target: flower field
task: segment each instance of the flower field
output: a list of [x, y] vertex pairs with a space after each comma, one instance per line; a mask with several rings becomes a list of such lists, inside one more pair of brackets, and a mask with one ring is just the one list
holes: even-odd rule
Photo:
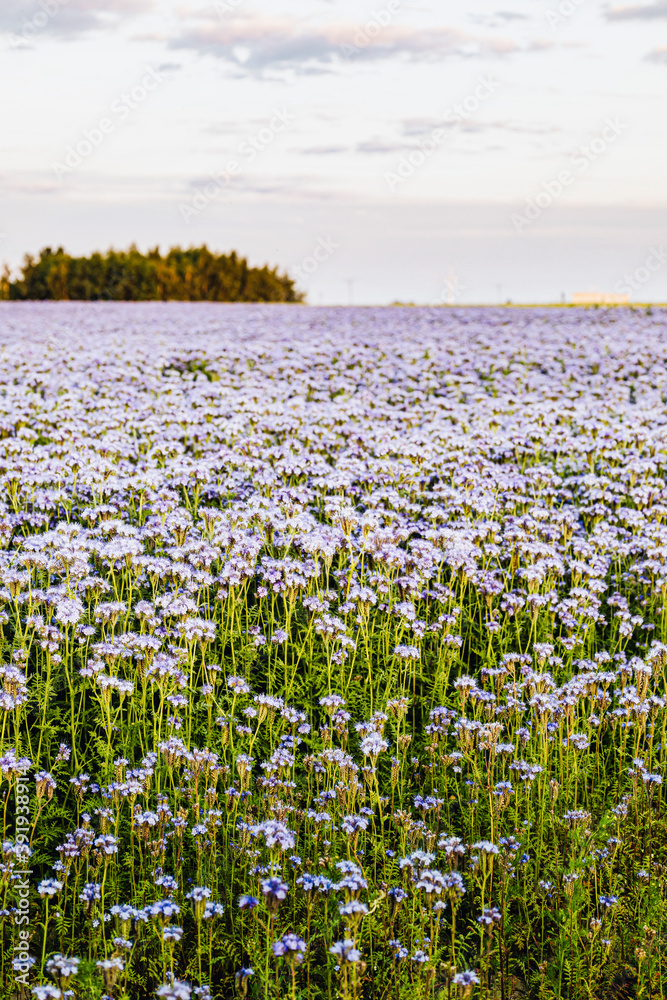
[[299, 306], [4, 304], [0, 308], [0, 556], [2, 881], [0, 996], [30, 998], [329, 1000], [664, 998], [667, 969], [667, 816], [664, 803], [667, 630], [667, 311], [540, 309], [315, 309]]

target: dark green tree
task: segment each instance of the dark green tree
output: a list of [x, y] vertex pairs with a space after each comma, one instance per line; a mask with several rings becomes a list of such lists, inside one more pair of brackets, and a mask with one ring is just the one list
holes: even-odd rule
[[143, 255], [134, 244], [126, 251], [109, 250], [106, 254], [95, 253], [88, 257], [70, 257], [61, 246], [55, 252], [49, 246], [40, 251], [38, 258], [26, 254], [19, 277], [12, 281], [6, 269], [0, 282], [0, 298], [15, 300], [67, 300], [263, 302], [304, 302], [304, 294], [296, 290], [293, 282], [288, 276], [268, 267], [256, 268], [235, 253], [216, 255], [205, 246], [185, 249], [173, 247], [163, 257], [157, 247]]

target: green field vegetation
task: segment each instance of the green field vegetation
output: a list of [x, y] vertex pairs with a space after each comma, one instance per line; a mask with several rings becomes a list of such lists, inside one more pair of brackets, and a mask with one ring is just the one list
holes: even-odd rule
[[134, 312], [112, 305], [64, 316], [60, 307], [2, 305], [8, 331], [1, 357], [0, 466], [4, 496], [0, 519], [3, 847], [2, 996], [101, 999], [383, 1000], [665, 998], [667, 835], [664, 795], [667, 639], [667, 344], [664, 313], [477, 310], [290, 310], [175, 306]]

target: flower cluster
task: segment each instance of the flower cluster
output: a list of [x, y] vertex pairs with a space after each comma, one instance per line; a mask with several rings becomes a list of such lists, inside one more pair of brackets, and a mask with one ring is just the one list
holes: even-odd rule
[[[87, 994], [180, 1000], [307, 995], [315, 1000], [484, 995], [604, 996], [630, 982], [638, 996], [660, 996], [660, 956], [666, 952], [667, 830], [665, 819], [667, 616], [667, 312], [555, 310], [313, 310], [299, 306], [2, 304], [4, 350], [0, 356], [0, 774], [2, 781], [3, 989], [30, 988], [37, 1000]], [[32, 938], [21, 935], [25, 907], [30, 907]]]

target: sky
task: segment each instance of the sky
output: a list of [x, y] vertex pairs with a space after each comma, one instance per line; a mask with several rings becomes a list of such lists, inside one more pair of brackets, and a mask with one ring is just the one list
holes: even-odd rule
[[282, 0], [1, 0], [0, 15], [0, 258], [15, 269], [25, 255], [51, 244], [78, 255], [136, 243], [141, 248], [204, 244], [219, 252], [238, 251], [256, 265], [269, 264], [289, 273], [313, 304], [556, 302], [589, 290], [629, 294], [632, 302], [667, 301], [667, 0]]

